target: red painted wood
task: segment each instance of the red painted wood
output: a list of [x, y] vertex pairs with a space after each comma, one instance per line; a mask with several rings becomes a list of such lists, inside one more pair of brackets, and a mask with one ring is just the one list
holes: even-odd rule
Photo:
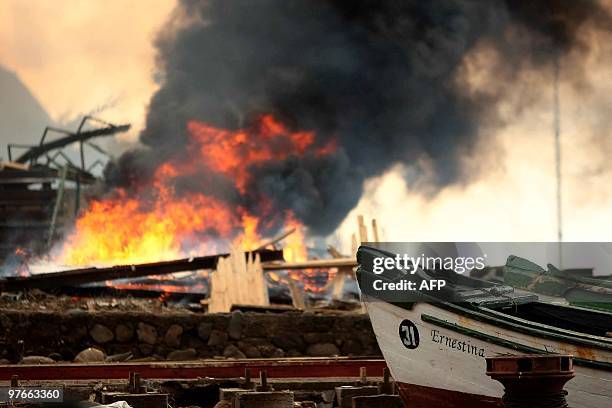
[[76, 380], [99, 379], [127, 379], [130, 372], [138, 372], [142, 378], [158, 378], [189, 379], [201, 377], [226, 378], [235, 378], [243, 376], [245, 368], [250, 368], [253, 376], [258, 376], [259, 370], [266, 370], [269, 378], [312, 378], [359, 377], [361, 367], [366, 367], [368, 376], [381, 377], [386, 366], [384, 360], [320, 359], [300, 359], [275, 360], [268, 359], [223, 361], [213, 360], [206, 360], [195, 362], [110, 363], [90, 364], [11, 365], [0, 365], [0, 381], [9, 381], [13, 375], [18, 375], [20, 380]]
[[492, 397], [454, 391], [443, 389], [404, 383], [398, 383], [399, 393], [405, 405], [411, 408], [429, 408], [433, 407], [440, 408], [463, 408], [467, 407], [474, 408], [502, 408], [501, 399]]

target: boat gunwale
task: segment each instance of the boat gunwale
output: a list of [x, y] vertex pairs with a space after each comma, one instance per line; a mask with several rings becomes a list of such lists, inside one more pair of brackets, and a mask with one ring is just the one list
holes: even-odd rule
[[[513, 349], [522, 352], [534, 354], [557, 354], [536, 348], [488, 334], [447, 321], [428, 314], [422, 313], [420, 317], [422, 321], [472, 337], [485, 341], [485, 342]], [[602, 369], [608, 371], [612, 371], [612, 363], [575, 357], [573, 357], [574, 364], [587, 367]]]
[[[543, 327], [549, 330], [549, 327], [553, 331], [561, 335], [564, 335], [570, 332], [573, 337], [580, 338], [587, 340], [598, 341], [604, 340], [604, 344], [608, 339], [607, 337], [594, 335], [586, 333], [569, 330], [533, 321], [520, 317], [507, 314], [502, 311], [497, 310], [483, 306], [477, 307], [482, 313], [493, 315], [492, 317], [498, 317], [502, 319], [512, 320], [526, 327], [533, 327], [537, 329]], [[538, 301], [539, 304], [548, 305], [548, 303]], [[585, 309], [586, 312], [594, 312], [590, 309]], [[612, 347], [612, 340], [610, 344]], [[597, 309], [595, 312], [599, 312]]]
[[[527, 325], [513, 322], [500, 318], [488, 315], [479, 310], [483, 306], [475, 306], [470, 303], [466, 303], [467, 308], [457, 304], [440, 301], [435, 302], [420, 302], [437, 306], [443, 309], [453, 311], [464, 316], [467, 316], [479, 321], [487, 323], [495, 323], [499, 327], [512, 329], [520, 333], [528, 334], [543, 338], [555, 340], [561, 340], [570, 344], [593, 347], [608, 351], [612, 351], [612, 340], [605, 337], [597, 336], [597, 340], [572, 337], [574, 333], [585, 334], [578, 332], [574, 332], [543, 324], [532, 322], [533, 325], [538, 325], [540, 328], [531, 327]], [[567, 335], [555, 332], [557, 330], [572, 333]], [[401, 303], [386, 302], [404, 308]]]

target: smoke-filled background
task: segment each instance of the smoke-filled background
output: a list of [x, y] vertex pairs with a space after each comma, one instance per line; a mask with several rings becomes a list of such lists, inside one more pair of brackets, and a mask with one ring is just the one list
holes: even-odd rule
[[[497, 105], [507, 87], [501, 86], [470, 92], [463, 70], [465, 58], [475, 48], [485, 44], [496, 52], [499, 82], [513, 83], [523, 70], [542, 70], [550, 74], [557, 59], [563, 59], [573, 50], [590, 47], [577, 38], [577, 31], [585, 25], [610, 25], [608, 15], [594, 1], [494, 1], [480, 2], [451, 0], [431, 1], [353, 1], [267, 0], [201, 1], [183, 0], [158, 38], [159, 67], [164, 76], [161, 88], [152, 98], [141, 142], [151, 150], [129, 153], [120, 160], [118, 171], [109, 173], [118, 183], [134, 180], [129, 174], [146, 175], [148, 166], [158, 164], [188, 146], [187, 122], [193, 119], [232, 129], [248, 126], [254, 116], [270, 112], [296, 129], [315, 130], [320, 145], [337, 138], [339, 149], [330, 157], [294, 157], [278, 162], [253, 165], [247, 197], [262, 195], [271, 198], [278, 209], [290, 208], [314, 233], [331, 234], [362, 196], [364, 179], [381, 174], [395, 164], [425, 161], [432, 171], [428, 182], [435, 188], [470, 180], [474, 172], [466, 172], [461, 160], [473, 153], [478, 143], [489, 143], [488, 135], [498, 124]], [[582, 68], [574, 58], [571, 67], [579, 81]], [[239, 195], [230, 190], [221, 192], [225, 201]], [[208, 184], [190, 182], [189, 188], [208, 188]]]
[[[272, 113], [294, 129], [315, 130], [319, 147], [334, 139], [338, 150], [330, 157], [307, 156], [253, 166], [246, 196], [239, 195], [229, 186], [216, 187], [214, 193], [226, 200], [250, 207], [249, 197], [270, 196], [279, 208], [290, 208], [315, 234], [328, 235], [340, 224], [339, 236], [353, 227], [352, 210], [378, 217], [389, 239], [548, 239], [554, 236], [554, 167], [552, 161], [552, 89], [555, 64], [559, 63], [562, 103], [561, 119], [564, 142], [565, 216], [570, 239], [601, 239], [600, 228], [612, 225], [607, 208], [611, 199], [603, 186], [610, 174], [604, 159], [610, 151], [608, 119], [610, 80], [609, 2], [548, 0], [532, 1], [317, 1], [299, 0], [271, 1], [181, 1], [175, 4], [173, 12], [156, 15], [158, 25], [144, 47], [153, 47], [141, 76], [156, 79], [158, 86], [147, 105], [138, 148], [129, 150], [107, 172], [109, 187], [144, 181], [157, 164], [187, 148], [187, 121], [196, 120], [231, 129], [248, 127], [261, 113]], [[181, 180], [177, 190], [209, 189], [198, 180]], [[120, 23], [105, 33], [119, 43], [126, 37]], [[110, 71], [119, 76], [125, 64], [119, 55]], [[117, 94], [130, 94], [130, 84], [119, 84]], [[153, 13], [144, 6], [133, 13]]]

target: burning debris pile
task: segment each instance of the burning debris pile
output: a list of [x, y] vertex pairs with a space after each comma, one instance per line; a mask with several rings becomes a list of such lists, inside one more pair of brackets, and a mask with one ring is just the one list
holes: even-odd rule
[[[213, 194], [215, 189], [231, 188], [241, 201], [247, 202], [248, 185], [257, 182], [248, 171], [250, 167], [263, 163], [285, 160], [289, 155], [302, 155], [327, 156], [334, 150], [333, 144], [316, 148], [314, 133], [306, 131], [292, 132], [268, 114], [259, 118], [253, 128], [234, 131], [223, 130], [195, 121], [188, 123], [190, 139], [185, 150], [169, 157], [157, 167], [149, 179], [135, 181], [131, 187], [119, 187], [101, 200], [94, 200], [87, 211], [77, 220], [75, 232], [69, 236], [56, 260], [66, 265], [82, 265], [106, 263], [138, 263], [178, 258], [182, 256], [215, 252], [226, 248], [228, 241], [244, 249], [253, 249], [262, 243], [259, 231], [271, 231], [281, 226], [294, 227], [299, 225], [292, 211], [279, 212], [265, 196], [257, 197], [257, 211], [242, 205], [231, 206]], [[304, 242], [295, 242], [296, 247], [291, 248], [294, 258], [305, 257]], [[202, 191], [192, 190], [184, 183], [190, 183]]]

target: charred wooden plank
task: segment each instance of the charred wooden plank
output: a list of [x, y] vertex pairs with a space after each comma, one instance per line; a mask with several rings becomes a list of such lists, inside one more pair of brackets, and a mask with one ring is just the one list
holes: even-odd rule
[[77, 142], [83, 142], [95, 137], [107, 136], [122, 132], [127, 132], [130, 128], [130, 124], [126, 125], [110, 125], [106, 127], [77, 133], [71, 133], [66, 136], [31, 148], [16, 159], [15, 162], [20, 163], [24, 163], [37, 158], [49, 151], [67, 146], [68, 145]]
[[[152, 263], [129, 265], [124, 265], [102, 268], [92, 267], [52, 273], [47, 273], [23, 277], [13, 277], [0, 280], [0, 290], [9, 291], [38, 288], [39, 289], [55, 288], [118, 279], [135, 278], [152, 275], [160, 275], [178, 272], [206, 269], [215, 269], [219, 258], [226, 257], [230, 254], [215, 255]], [[254, 252], [260, 256], [262, 262], [278, 261], [283, 260], [283, 250], [261, 250]]]
[[356, 259], [352, 258], [335, 258], [333, 259], [326, 259], [310, 260], [302, 262], [286, 263], [263, 263], [262, 267], [265, 271], [272, 270], [288, 270], [309, 269], [324, 268], [322, 269], [333, 268], [350, 268], [358, 266]]

